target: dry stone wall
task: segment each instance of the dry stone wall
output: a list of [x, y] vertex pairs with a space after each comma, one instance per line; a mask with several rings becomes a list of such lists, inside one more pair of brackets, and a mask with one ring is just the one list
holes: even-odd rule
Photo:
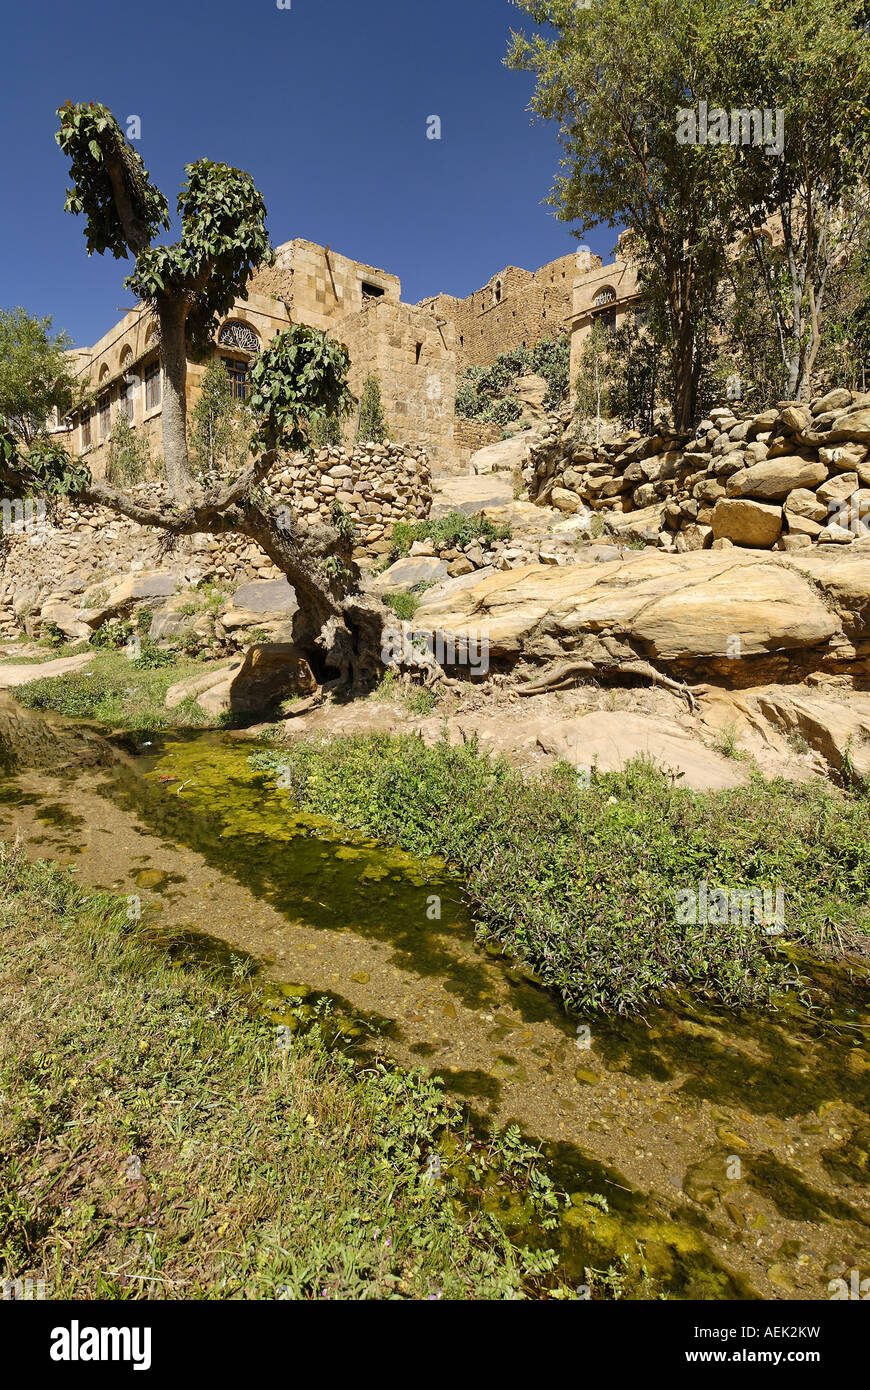
[[533, 499], [572, 514], [585, 508], [609, 513], [616, 531], [636, 530], [640, 537], [676, 551], [737, 546], [782, 550], [847, 544], [870, 533], [870, 395], [836, 389], [808, 404], [783, 402], [755, 416], [740, 418], [727, 406], [711, 411], [692, 436], [661, 433], [647, 438], [634, 433], [598, 446], [579, 439], [573, 424], [560, 431], [554, 417], [548, 436], [534, 448], [523, 475]]
[[[40, 510], [27, 510], [16, 532], [14, 513], [0, 540], [0, 636], [11, 636], [27, 626], [36, 631], [47, 600], [58, 595], [67, 603], [97, 584], [109, 584], [120, 577], [156, 571], [172, 572], [179, 588], [196, 588], [210, 580], [227, 589], [252, 581], [280, 579], [280, 572], [259, 547], [240, 535], [184, 537], [167, 553], [163, 537], [102, 507], [81, 507], [63, 499], [53, 517], [41, 515]], [[388, 552], [394, 521], [427, 518], [433, 499], [427, 455], [422, 447], [391, 444], [361, 444], [354, 447], [323, 449], [312, 458], [296, 454], [277, 466], [265, 487], [276, 506], [287, 505], [302, 525], [330, 519], [333, 502], [339, 502], [355, 521], [359, 553], [375, 556]], [[161, 501], [161, 484], [149, 483], [131, 490], [138, 500], [155, 503]]]

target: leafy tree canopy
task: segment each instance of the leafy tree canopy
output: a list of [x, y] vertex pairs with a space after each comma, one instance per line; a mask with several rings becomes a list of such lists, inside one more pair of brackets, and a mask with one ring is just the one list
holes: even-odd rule
[[29, 315], [22, 307], [0, 311], [0, 420], [5, 420], [9, 430], [28, 444], [44, 430], [49, 416], [56, 407], [63, 416], [74, 400], [75, 382], [66, 352], [72, 343], [64, 333], [52, 334], [50, 317], [42, 319]]

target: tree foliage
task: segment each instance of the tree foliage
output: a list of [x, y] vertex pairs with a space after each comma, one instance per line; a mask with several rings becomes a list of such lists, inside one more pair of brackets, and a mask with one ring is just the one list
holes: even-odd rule
[[348, 414], [354, 403], [346, 383], [350, 360], [346, 347], [319, 330], [298, 324], [277, 334], [255, 361], [250, 372], [251, 393], [247, 401], [256, 423], [251, 447], [272, 450], [277, 448], [302, 449], [308, 447], [311, 422]]
[[75, 399], [76, 385], [67, 354], [72, 342], [64, 333], [52, 334], [52, 319], [30, 316], [21, 306], [12, 310], [0, 310], [0, 418], [19, 439], [28, 445], [44, 430], [51, 414], [56, 408], [63, 417]]
[[226, 366], [220, 357], [216, 357], [208, 365], [201, 380], [197, 400], [191, 412], [189, 424], [189, 446], [194, 470], [200, 478], [213, 480], [242, 466], [248, 454], [251, 417], [246, 403], [235, 396]]
[[380, 382], [378, 376], [372, 375], [365, 380], [360, 400], [359, 420], [357, 430], [357, 439], [361, 441], [382, 442], [389, 438], [387, 423], [382, 403]]

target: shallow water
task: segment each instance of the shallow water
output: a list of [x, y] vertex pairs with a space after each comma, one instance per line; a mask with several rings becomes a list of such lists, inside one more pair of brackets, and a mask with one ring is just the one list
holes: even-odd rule
[[75, 864], [83, 882], [140, 898], [145, 923], [216, 940], [255, 957], [276, 986], [275, 1020], [294, 984], [310, 999], [328, 995], [346, 1015], [367, 1020], [368, 1043], [402, 1062], [434, 1069], [482, 1123], [517, 1123], [543, 1142], [555, 1177], [572, 1198], [556, 1234], [570, 1278], [582, 1285], [585, 1268], [609, 1270], [614, 1291], [689, 1297], [827, 1297], [829, 1280], [854, 1267], [870, 1275], [868, 1192], [870, 1062], [867, 972], [812, 965], [814, 1010], [794, 999], [779, 1013], [737, 1015], [697, 1005], [651, 1012], [645, 1021], [570, 1018], [533, 980], [475, 945], [459, 884], [441, 861], [424, 862], [293, 809], [291, 797], [249, 769], [251, 743], [225, 733], [166, 735], [141, 748], [52, 716], [36, 716], [0, 696], [0, 836], [22, 831], [30, 854]]

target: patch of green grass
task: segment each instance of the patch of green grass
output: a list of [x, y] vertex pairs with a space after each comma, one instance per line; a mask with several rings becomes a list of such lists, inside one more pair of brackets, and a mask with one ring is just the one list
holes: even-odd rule
[[507, 525], [500, 526], [493, 523], [480, 512], [472, 517], [458, 511], [454, 511], [439, 520], [426, 520], [415, 522], [396, 522], [393, 528], [390, 558], [392, 563], [408, 552], [414, 541], [430, 539], [438, 545], [443, 544], [453, 548], [461, 548], [481, 537], [486, 545], [499, 540], [509, 540], [512, 534], [511, 527]]
[[383, 595], [383, 601], [396, 615], [400, 620], [409, 621], [414, 617], [420, 605], [420, 599], [412, 592], [395, 592]]
[[438, 697], [435, 692], [419, 685], [406, 685], [401, 678], [391, 671], [387, 671], [369, 697], [376, 702], [401, 701], [410, 713], [421, 716], [430, 714], [437, 705]]
[[[19, 851], [0, 846], [0, 1098], [0, 1278], [45, 1280], [52, 1299], [512, 1299], [546, 1291], [556, 1258], [545, 1249], [559, 1199], [515, 1128], [496, 1139], [476, 1136], [436, 1080], [349, 1056], [321, 1019], [294, 1031], [289, 1001], [284, 1025], [274, 1022], [275, 998], [252, 975], [249, 961], [191, 954], [190, 944], [130, 924], [124, 901], [81, 891], [72, 873], [47, 864], [28, 865]], [[503, 1222], [524, 1212], [531, 1250], [511, 1243]], [[428, 1172], [433, 1154], [441, 1158], [440, 1176]]]
[[[684, 991], [734, 1007], [765, 1005], [796, 979], [781, 943], [796, 940], [828, 946], [868, 929], [870, 846], [867, 799], [836, 794], [822, 782], [799, 786], [753, 778], [747, 787], [696, 795], [643, 761], [618, 774], [592, 774], [588, 789], [566, 763], [527, 781], [506, 761], [481, 752], [476, 745], [426, 747], [418, 737], [373, 737], [289, 745], [279, 756], [297, 804], [421, 855], [442, 855], [460, 871], [481, 938], [497, 942], [557, 990], [571, 1008], [629, 1013]], [[699, 890], [701, 882], [728, 889], [784, 890], [786, 934], [771, 938], [756, 921], [678, 923], [676, 893]], [[275, 767], [275, 755], [254, 756], [258, 768]]]
[[[113, 728], [125, 728], [138, 731], [154, 731], [178, 727], [206, 727], [216, 723], [191, 698], [172, 710], [166, 709], [165, 698], [169, 687], [186, 676], [207, 669], [201, 662], [179, 658], [177, 653], [165, 653], [146, 641], [142, 642], [142, 658], [131, 661], [123, 653], [109, 650], [96, 652], [88, 668], [55, 677], [41, 677], [20, 686], [13, 693], [16, 699], [28, 708], [53, 711], [70, 717], [91, 719]], [[159, 653], [158, 664], [153, 664], [152, 648]]]

